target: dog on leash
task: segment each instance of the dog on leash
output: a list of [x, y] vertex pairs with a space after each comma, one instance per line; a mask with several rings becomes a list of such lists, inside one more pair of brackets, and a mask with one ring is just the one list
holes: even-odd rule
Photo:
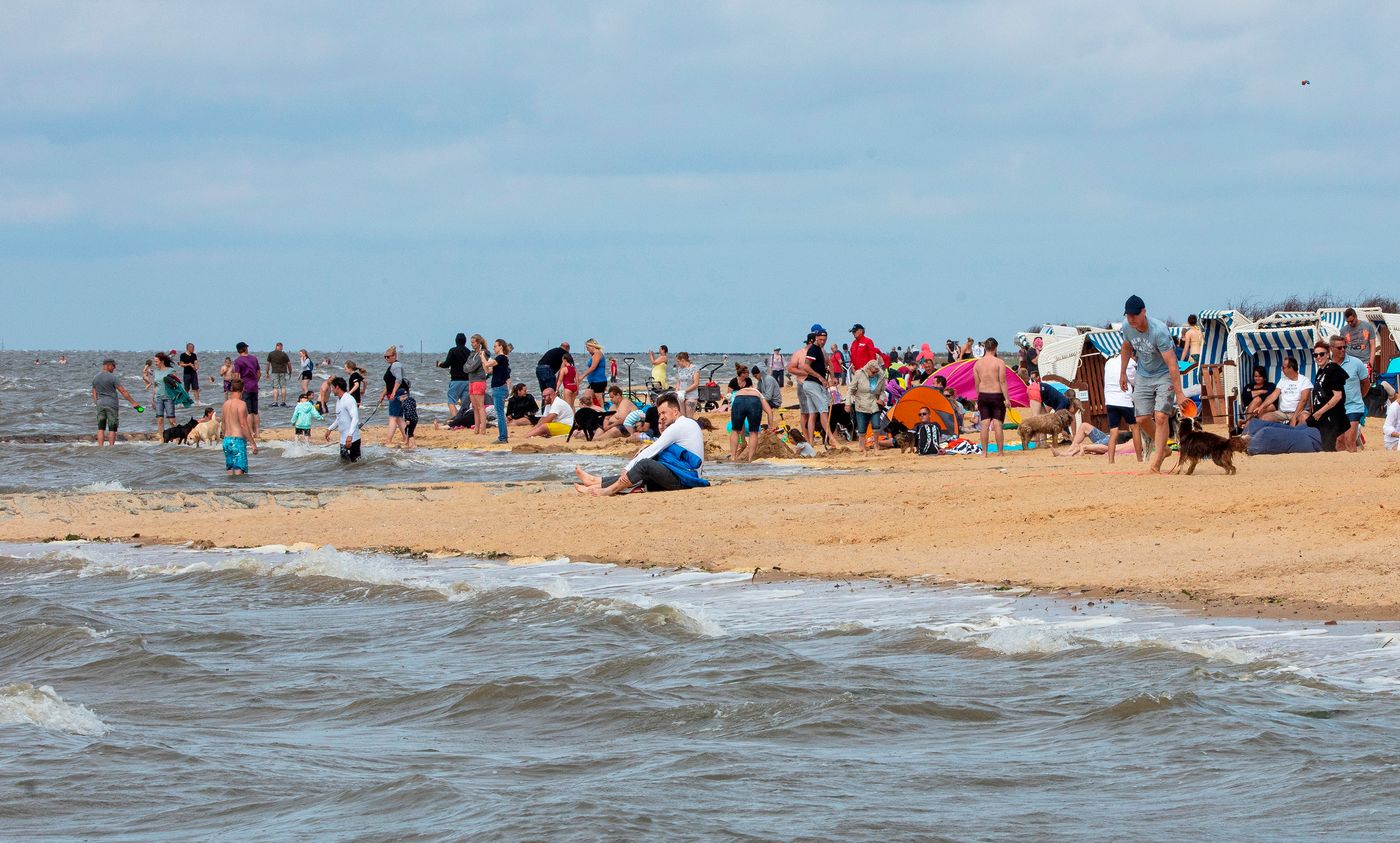
[[1061, 433], [1069, 433], [1074, 421], [1073, 407], [1023, 419], [1018, 428], [1023, 451], [1029, 449], [1029, 443], [1042, 434], [1046, 436], [1052, 455], [1056, 455], [1055, 446]]
[[1225, 437], [1197, 429], [1191, 419], [1184, 418], [1179, 421], [1178, 432], [1178, 460], [1171, 473], [1180, 473], [1185, 463], [1187, 476], [1193, 473], [1199, 461], [1209, 458], [1213, 462], [1224, 469], [1229, 476], [1237, 473], [1233, 463], [1233, 452], [1245, 452], [1247, 444], [1245, 438], [1238, 436]]
[[176, 442], [180, 444], [185, 444], [188, 438], [191, 433], [199, 423], [198, 419], [191, 417], [188, 422], [181, 424], [171, 426], [162, 431], [163, 443]]
[[575, 411], [573, 425], [569, 433], [566, 437], [566, 442], [570, 441], [575, 432], [581, 433], [587, 441], [591, 442], [597, 433], [603, 426], [605, 415], [597, 410], [587, 407], [582, 407]]
[[193, 443], [197, 448], [202, 443], [207, 443], [213, 446], [218, 446], [222, 438], [221, 424], [217, 418], [211, 417], [197, 424], [188, 435], [186, 444]]

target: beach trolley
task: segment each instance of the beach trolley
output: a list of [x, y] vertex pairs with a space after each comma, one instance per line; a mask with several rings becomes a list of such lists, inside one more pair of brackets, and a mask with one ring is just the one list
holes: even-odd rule
[[1232, 416], [1231, 402], [1239, 399], [1240, 372], [1231, 349], [1229, 338], [1231, 332], [1253, 327], [1254, 323], [1238, 311], [1230, 309], [1206, 309], [1196, 314], [1202, 331], [1202, 348], [1198, 379], [1201, 389], [1199, 404], [1202, 421], [1229, 421]]
[[[1316, 312], [1277, 312], [1247, 327], [1241, 327], [1230, 331], [1228, 339], [1229, 353], [1235, 361], [1238, 377], [1242, 380], [1251, 379], [1254, 366], [1264, 366], [1269, 381], [1276, 383], [1283, 377], [1284, 358], [1293, 357], [1298, 364], [1300, 375], [1311, 381], [1316, 369], [1311, 355], [1313, 343], [1325, 337], [1327, 331]], [[1240, 409], [1237, 402], [1235, 413]]]

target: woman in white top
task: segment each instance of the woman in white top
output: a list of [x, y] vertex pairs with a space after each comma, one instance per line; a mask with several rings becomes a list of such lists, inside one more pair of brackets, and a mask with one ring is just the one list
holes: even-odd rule
[[1390, 399], [1387, 403], [1385, 420], [1383, 426], [1383, 433], [1384, 449], [1394, 451], [1400, 450], [1400, 395], [1387, 383], [1382, 383], [1384, 387], [1390, 395]]

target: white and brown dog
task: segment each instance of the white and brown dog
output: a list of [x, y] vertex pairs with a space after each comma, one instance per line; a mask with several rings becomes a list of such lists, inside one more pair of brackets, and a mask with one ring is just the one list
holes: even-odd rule
[[195, 426], [188, 436], [187, 443], [192, 443], [199, 447], [200, 443], [206, 442], [214, 446], [219, 446], [222, 439], [222, 430], [220, 422], [216, 416], [204, 420]]

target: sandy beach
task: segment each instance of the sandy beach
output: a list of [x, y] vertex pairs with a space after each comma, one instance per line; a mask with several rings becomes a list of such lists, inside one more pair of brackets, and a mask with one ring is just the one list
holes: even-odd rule
[[[760, 579], [779, 576], [926, 578], [931, 581], [977, 582], [1083, 594], [1086, 599], [1135, 597], [1192, 606], [1210, 613], [1323, 618], [1400, 619], [1400, 580], [1385, 538], [1399, 521], [1393, 496], [1400, 456], [1374, 449], [1359, 453], [1242, 458], [1235, 478], [1208, 464], [1191, 476], [1151, 476], [1129, 456], [1110, 467], [1102, 457], [1057, 458], [1040, 451], [1004, 457], [917, 457], [901, 453], [860, 454], [849, 450], [803, 462], [829, 469], [802, 476], [731, 481], [687, 493], [634, 495], [610, 500], [584, 499], [563, 483], [455, 484], [321, 489], [258, 491], [255, 473], [242, 491], [31, 493], [0, 496], [0, 540], [99, 539], [161, 543], [204, 542], [226, 547], [305, 543], [428, 554], [458, 553], [511, 558], [567, 557], [631, 565], [672, 564], [711, 570], [756, 571]], [[634, 453], [636, 444], [533, 439], [511, 443], [516, 450]], [[482, 436], [423, 428], [419, 446], [491, 448]], [[723, 430], [707, 435], [710, 460], [728, 452]]]

